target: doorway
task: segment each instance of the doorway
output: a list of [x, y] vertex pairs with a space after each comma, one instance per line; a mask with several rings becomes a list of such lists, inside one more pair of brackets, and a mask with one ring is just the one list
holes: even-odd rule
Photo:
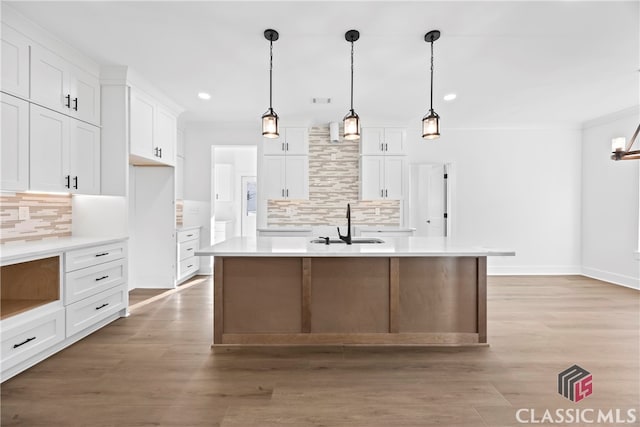
[[450, 184], [452, 180], [452, 166], [448, 164], [426, 163], [428, 164], [412, 164], [410, 168], [409, 222], [411, 227], [416, 228], [415, 235], [430, 237], [445, 237], [451, 235], [451, 214], [452, 188]]
[[[256, 207], [255, 198], [257, 194], [257, 146], [228, 146], [212, 146], [211, 200], [212, 224], [212, 243], [218, 243], [234, 236], [256, 236]], [[246, 200], [249, 192], [253, 199]]]

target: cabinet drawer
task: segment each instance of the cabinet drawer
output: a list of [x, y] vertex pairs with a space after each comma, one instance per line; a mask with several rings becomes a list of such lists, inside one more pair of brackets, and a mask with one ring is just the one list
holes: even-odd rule
[[66, 274], [65, 287], [66, 285], [65, 300], [65, 304], [70, 304], [97, 293], [125, 283], [126, 277], [126, 259], [122, 259], [74, 271]]
[[180, 273], [179, 277], [183, 277], [196, 271], [199, 269], [199, 257], [194, 256], [181, 261], [180, 262]]
[[53, 312], [43, 315], [7, 330], [2, 330], [1, 353], [2, 370], [5, 370], [33, 356], [62, 341], [65, 337], [65, 311], [63, 307]]
[[200, 234], [200, 230], [198, 229], [191, 229], [193, 230], [179, 231], [178, 231], [177, 235], [178, 243], [180, 243], [191, 240], [198, 239], [199, 239]]
[[193, 240], [191, 241], [187, 241], [179, 244], [179, 251], [180, 261], [190, 257], [194, 256], [195, 251], [199, 249], [199, 240]]
[[69, 272], [83, 268], [101, 264], [118, 259], [125, 258], [127, 253], [126, 241], [110, 244], [92, 247], [66, 252], [65, 257], [65, 271]]
[[127, 300], [125, 286], [118, 286], [118, 287], [110, 289], [67, 306], [67, 315], [66, 330], [67, 336], [71, 336], [76, 333], [117, 312], [124, 308]]

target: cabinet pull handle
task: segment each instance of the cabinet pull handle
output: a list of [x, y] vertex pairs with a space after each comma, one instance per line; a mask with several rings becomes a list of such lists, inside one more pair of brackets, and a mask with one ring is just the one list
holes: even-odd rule
[[385, 143], [385, 151], [389, 152], [388, 151], [388, 143]]
[[281, 151], [285, 151], [285, 147], [284, 143], [280, 144], [282, 145], [281, 150]]
[[109, 255], [109, 252], [105, 252], [103, 253], [95, 254], [95, 257], [99, 257]]
[[189, 251], [193, 251], [193, 248], [188, 248], [185, 250]]
[[158, 147], [155, 147], [154, 149], [154, 153], [155, 157], [156, 157], [160, 156], [158, 154]]
[[193, 235], [194, 234], [189, 234], [185, 237], [192, 237]]
[[70, 94], [69, 94], [65, 96], [66, 102], [65, 106], [68, 108], [71, 108], [71, 101]]
[[159, 157], [162, 158], [162, 148], [159, 148]]
[[286, 151], [289, 151], [289, 145], [290, 144], [286, 143]]
[[189, 268], [193, 267], [193, 265], [188, 265], [187, 268]]
[[287, 188], [286, 192], [286, 196], [289, 197], [289, 192]]
[[78, 111], [78, 99], [77, 97], [72, 101], [74, 101], [74, 105], [73, 110]]
[[388, 190], [385, 189], [385, 197], [388, 197]]
[[219, 198], [219, 196], [217, 193], [216, 195], [216, 200], [220, 199]]
[[280, 190], [282, 191], [282, 196], [283, 198], [285, 194], [284, 193], [284, 189]]
[[70, 188], [70, 175], [66, 175], [65, 178], [66, 182], [65, 186], [66, 188]]
[[384, 190], [381, 189], [381, 197], [384, 197]]
[[106, 279], [110, 276], [106, 275], [95, 279], [96, 282]]
[[97, 310], [99, 310], [109, 305], [109, 303], [105, 303], [95, 308]]
[[74, 189], [78, 189], [78, 177], [76, 176], [73, 178], [74, 182]]
[[24, 341], [20, 343], [12, 345], [14, 349], [19, 347], [27, 343], [36, 339], [35, 335], [34, 337], [28, 338]]

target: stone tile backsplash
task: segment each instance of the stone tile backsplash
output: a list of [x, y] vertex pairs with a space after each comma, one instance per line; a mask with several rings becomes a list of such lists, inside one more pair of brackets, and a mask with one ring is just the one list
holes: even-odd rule
[[[71, 195], [38, 194], [24, 193], [0, 193], [0, 216], [1, 220], [0, 237], [0, 243], [15, 243], [29, 241], [71, 236], [72, 230], [72, 202]], [[19, 207], [29, 207], [29, 219], [19, 220]]]
[[396, 200], [359, 201], [359, 177], [359, 141], [348, 141], [341, 138], [339, 143], [330, 143], [328, 126], [309, 128], [309, 200], [268, 200], [267, 205], [268, 216], [267, 220], [268, 226], [295, 226], [338, 225], [346, 223], [346, 204], [351, 202], [352, 224], [357, 225], [375, 225], [400, 226], [400, 202]]

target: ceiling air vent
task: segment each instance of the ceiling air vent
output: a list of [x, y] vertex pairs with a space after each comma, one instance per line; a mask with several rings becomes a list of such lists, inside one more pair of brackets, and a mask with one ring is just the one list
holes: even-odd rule
[[331, 98], [323, 98], [316, 97], [312, 98], [312, 103], [315, 104], [330, 104], [331, 102]]

